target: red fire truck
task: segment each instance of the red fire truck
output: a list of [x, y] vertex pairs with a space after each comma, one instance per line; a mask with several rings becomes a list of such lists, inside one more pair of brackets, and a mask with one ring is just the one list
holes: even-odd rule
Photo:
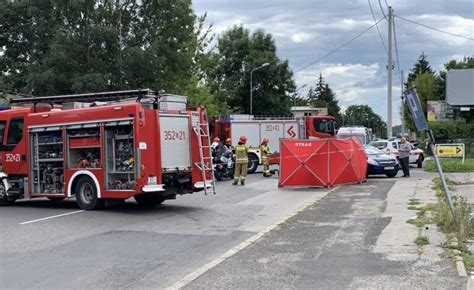
[[[199, 107], [188, 109], [171, 109], [163, 103], [163, 97], [171, 97], [152, 90], [132, 90], [126, 91], [44, 97], [13, 98], [12, 103], [31, 105], [27, 107], [16, 108], [0, 111], [0, 203], [4, 205], [14, 203], [16, 199], [42, 197], [57, 200], [75, 197], [80, 208], [88, 210], [100, 208], [109, 200], [124, 200], [132, 196], [141, 205], [157, 205], [168, 199], [174, 199], [176, 195], [202, 191], [215, 193], [209, 139], [209, 130], [206, 109]], [[107, 104], [67, 109], [69, 104], [81, 104], [98, 100]], [[168, 110], [159, 110], [165, 106]]]
[[[256, 117], [249, 115], [232, 115], [228, 116], [213, 117], [213, 136], [217, 136], [222, 140], [228, 138], [232, 138], [232, 144], [237, 144], [240, 136], [245, 135], [248, 139], [247, 143], [249, 146], [249, 166], [248, 171], [251, 173], [255, 172], [259, 164], [262, 164], [259, 147], [260, 144], [264, 138], [269, 138], [270, 146], [274, 151], [278, 151], [279, 141], [280, 138], [317, 139], [328, 138], [334, 138], [336, 133], [335, 126], [335, 118], [331, 116], [307, 116], [299, 118], [287, 117]], [[270, 157], [270, 164], [278, 164], [279, 154], [275, 154]]]

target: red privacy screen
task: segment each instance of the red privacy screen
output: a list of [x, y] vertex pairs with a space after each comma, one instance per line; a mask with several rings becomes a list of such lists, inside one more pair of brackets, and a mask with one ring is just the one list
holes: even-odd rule
[[360, 183], [366, 180], [367, 162], [367, 157], [363, 146], [358, 140], [348, 139], [297, 140], [291, 139], [282, 139], [280, 142], [280, 163], [279, 186], [304, 186], [327, 187], [340, 184]]

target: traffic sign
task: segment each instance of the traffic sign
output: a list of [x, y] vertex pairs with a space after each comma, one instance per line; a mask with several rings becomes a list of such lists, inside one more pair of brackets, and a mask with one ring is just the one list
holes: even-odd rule
[[413, 118], [416, 128], [420, 131], [428, 129], [428, 124], [426, 119], [422, 108], [418, 97], [416, 93], [416, 89], [414, 88], [410, 88], [404, 91], [405, 101], [407, 104], [409, 108]]
[[436, 144], [435, 147], [437, 157], [456, 158], [463, 158], [464, 161], [465, 151], [465, 145], [462, 143], [457, 143], [453, 144]]

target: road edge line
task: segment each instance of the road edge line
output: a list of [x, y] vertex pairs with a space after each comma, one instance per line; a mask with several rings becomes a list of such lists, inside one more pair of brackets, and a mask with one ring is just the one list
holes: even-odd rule
[[328, 195], [337, 189], [340, 186], [335, 186], [328, 191], [323, 195], [312, 200], [289, 214], [281, 220], [258, 232], [241, 243], [233, 248], [227, 251], [213, 260], [207, 263], [201, 267], [186, 275], [171, 286], [164, 288], [170, 290], [175, 290], [180, 289], [186, 286], [201, 276], [208, 271], [214, 268], [218, 265], [239, 252], [257, 241], [266, 234], [270, 232], [279, 226], [295, 216], [299, 213]]
[[32, 220], [24, 222], [19, 223], [19, 225], [24, 225], [33, 223], [42, 221], [65, 216], [79, 213], [84, 212], [86, 211], [84, 210], [78, 210], [76, 211], [70, 212], [62, 214], [51, 216], [43, 218]]

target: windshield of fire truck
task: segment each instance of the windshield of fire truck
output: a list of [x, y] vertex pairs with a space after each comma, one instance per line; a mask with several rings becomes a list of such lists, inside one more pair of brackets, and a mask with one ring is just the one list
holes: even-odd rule
[[313, 124], [314, 128], [317, 132], [329, 134], [334, 134], [335, 126], [335, 122], [330, 120], [321, 119], [317, 119], [317, 118], [313, 120]]

